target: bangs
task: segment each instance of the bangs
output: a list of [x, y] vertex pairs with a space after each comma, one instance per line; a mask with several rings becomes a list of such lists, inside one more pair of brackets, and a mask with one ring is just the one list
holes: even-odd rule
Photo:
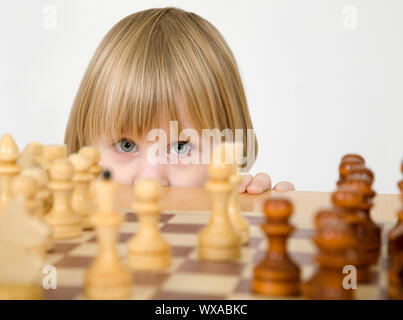
[[213, 128], [220, 124], [211, 117], [206, 116], [206, 109], [215, 109], [216, 102], [211, 98], [209, 80], [201, 76], [207, 72], [200, 69], [200, 58], [183, 49], [183, 40], [176, 36], [178, 30], [170, 30], [176, 27], [167, 23], [160, 23], [151, 28], [140, 32], [141, 28], [133, 30], [127, 30], [129, 34], [115, 43], [109, 43], [112, 47], [101, 69], [93, 90], [94, 94], [89, 105], [85, 129], [85, 135], [89, 138], [91, 143], [101, 136], [114, 141], [128, 134], [141, 137], [154, 128], [166, 128], [170, 121], [178, 121], [178, 129], [181, 130], [186, 127], [191, 127], [200, 132], [202, 128]]

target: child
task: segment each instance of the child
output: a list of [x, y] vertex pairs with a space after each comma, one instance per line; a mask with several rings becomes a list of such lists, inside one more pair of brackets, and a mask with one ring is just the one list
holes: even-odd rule
[[[123, 184], [135, 184], [137, 179], [146, 177], [158, 179], [163, 185], [189, 187], [202, 187], [208, 178], [207, 164], [200, 160], [211, 150], [207, 143], [212, 136], [204, 135], [207, 129], [213, 129], [233, 135], [236, 130], [243, 132], [242, 140], [246, 157], [245, 168], [251, 168], [257, 152], [257, 142], [255, 138], [249, 140], [246, 133], [253, 129], [241, 79], [233, 54], [217, 29], [207, 21], [195, 14], [171, 7], [141, 11], [124, 18], [111, 29], [99, 45], [85, 73], [73, 105], [66, 131], [65, 138], [69, 154], [76, 152], [83, 146], [94, 145], [100, 150], [102, 166], [111, 169], [115, 180]], [[271, 179], [266, 173], [259, 173], [254, 177], [246, 175], [239, 191], [257, 194], [271, 189]], [[272, 189], [281, 190], [294, 190], [293, 184], [281, 181]], [[150, 130], [156, 128], [162, 129], [157, 139], [150, 141]], [[150, 161], [150, 154], [161, 156], [168, 162]], [[175, 132], [175, 124], [181, 133], [179, 140]]]

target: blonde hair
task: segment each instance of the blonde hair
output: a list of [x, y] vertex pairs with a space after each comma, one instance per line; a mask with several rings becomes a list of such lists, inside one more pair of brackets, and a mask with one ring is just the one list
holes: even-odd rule
[[[65, 135], [68, 153], [78, 152], [81, 147], [95, 143], [102, 134], [115, 142], [127, 133], [132, 133], [140, 136], [160, 122], [163, 117], [178, 121], [180, 128], [185, 113], [191, 117], [193, 123], [204, 129], [244, 129], [244, 154], [253, 147], [257, 155], [257, 142], [254, 138], [252, 147], [246, 138], [246, 130], [253, 128], [241, 79], [233, 54], [220, 33], [213, 25], [196, 14], [172, 7], [144, 10], [125, 17], [110, 30], [100, 43], [86, 71], [73, 104]], [[177, 104], [179, 97], [183, 100], [186, 110], [180, 110]]]

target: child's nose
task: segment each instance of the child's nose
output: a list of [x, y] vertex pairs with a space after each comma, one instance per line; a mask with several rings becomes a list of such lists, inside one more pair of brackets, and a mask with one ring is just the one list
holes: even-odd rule
[[145, 161], [140, 164], [137, 164], [137, 174], [134, 178], [134, 183], [132, 184], [136, 184], [139, 179], [149, 178], [150, 179], [154, 179], [160, 182], [162, 186], [169, 186], [169, 182], [166, 175], [166, 166], [164, 166], [160, 164], [151, 164], [146, 161]]

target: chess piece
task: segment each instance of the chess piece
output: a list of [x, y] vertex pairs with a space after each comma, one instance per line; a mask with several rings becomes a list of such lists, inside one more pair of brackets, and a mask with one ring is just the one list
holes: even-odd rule
[[51, 165], [55, 159], [66, 159], [67, 157], [67, 146], [65, 145], [47, 145], [43, 147], [43, 156], [48, 160]]
[[[369, 175], [362, 173], [355, 172], [354, 168], [348, 175], [342, 185], [360, 193], [363, 197], [363, 202], [361, 206], [361, 210], [364, 214], [363, 217], [366, 218], [362, 222], [359, 228], [360, 228], [358, 232], [362, 233], [362, 236], [368, 240], [364, 243], [362, 243], [362, 249], [366, 251], [369, 255], [371, 264], [376, 264], [380, 255], [381, 243], [381, 228], [371, 219], [370, 211], [373, 206], [373, 199], [376, 193], [372, 190], [371, 183], [374, 179]], [[356, 169], [361, 171], [361, 168]], [[366, 168], [362, 168], [367, 170]]]
[[388, 298], [395, 300], [403, 300], [403, 252], [402, 251], [396, 252], [390, 257], [390, 259], [388, 270]]
[[20, 175], [13, 180], [12, 187], [12, 192], [15, 197], [20, 196], [24, 199], [25, 203], [25, 208], [28, 213], [42, 225], [41, 227], [44, 231], [45, 238], [43, 242], [38, 246], [31, 249], [37, 253], [39, 257], [44, 260], [46, 256], [46, 238], [49, 238], [51, 235], [51, 228], [37, 217], [38, 215], [37, 213], [40, 209], [41, 205], [40, 201], [35, 198], [36, 193], [38, 188], [38, 185], [35, 179], [27, 176]]
[[132, 295], [132, 277], [128, 269], [122, 265], [117, 249], [117, 244], [118, 230], [123, 221], [123, 216], [116, 212], [116, 194], [118, 185], [110, 180], [110, 173], [106, 170], [103, 180], [97, 181], [96, 188], [97, 213], [91, 217], [92, 222], [96, 229], [98, 246], [98, 254], [86, 273], [84, 281], [85, 295], [88, 299], [129, 299]]
[[315, 259], [318, 265], [318, 267], [314, 274], [307, 282], [302, 285], [303, 296], [307, 299], [324, 300], [350, 300], [354, 298], [354, 290], [344, 288], [343, 283], [344, 277], [347, 275], [343, 273], [344, 266], [354, 264], [354, 259], [350, 254], [355, 246], [356, 239], [350, 224], [345, 220], [345, 216], [338, 208], [327, 210], [322, 210], [317, 213], [315, 217], [315, 223], [316, 233], [313, 240], [318, 249]]
[[20, 195], [24, 197], [26, 205], [26, 210], [34, 217], [35, 217], [40, 208], [40, 203], [35, 197], [36, 192], [38, 187], [36, 180], [30, 177], [18, 175], [12, 182], [12, 192], [14, 196]]
[[75, 186], [72, 196], [71, 202], [73, 210], [81, 215], [83, 219], [82, 225], [84, 230], [93, 229], [90, 219], [91, 214], [94, 209], [90, 197], [90, 185], [94, 176], [88, 172], [91, 165], [91, 159], [83, 154], [73, 154], [68, 157], [68, 159], [73, 165], [75, 169], [75, 172], [72, 180]]
[[[47, 145], [43, 146], [41, 155], [36, 157], [36, 160], [40, 165], [45, 170], [50, 178], [50, 168], [54, 160], [59, 159], [66, 159], [67, 155], [67, 145]], [[53, 205], [53, 195], [51, 192], [50, 196], [45, 203], [45, 215], [49, 213]]]
[[262, 224], [261, 228], [268, 238], [268, 250], [266, 255], [262, 261], [254, 268], [254, 276], [252, 285], [253, 291], [262, 294], [273, 296], [297, 296], [300, 292], [300, 268], [291, 259], [286, 251], [287, 239], [294, 229], [288, 222], [293, 210], [291, 202], [285, 199], [276, 198], [278, 199], [268, 199], [264, 205], [264, 211], [266, 218], [266, 223]]
[[49, 184], [49, 189], [51, 190], [53, 197], [53, 203], [51, 211], [45, 216], [45, 221], [52, 226], [53, 234], [52, 233], [53, 238], [58, 239], [79, 237], [82, 233], [82, 219], [80, 215], [73, 210], [70, 202], [72, 193], [74, 186], [71, 180], [74, 173], [74, 168], [70, 161], [66, 159], [55, 159], [50, 168], [50, 176], [51, 180]]
[[139, 228], [138, 233], [131, 238], [127, 244], [128, 266], [135, 270], [161, 270], [169, 267], [171, 263], [171, 246], [161, 235], [158, 224], [161, 210], [161, 207], [158, 201], [161, 194], [161, 186], [158, 181], [150, 179], [142, 179], [133, 187], [135, 200], [132, 207], [134, 211], [137, 215], [139, 220]]
[[41, 165], [40, 164], [38, 160], [43, 154], [43, 146], [41, 143], [37, 142], [32, 142], [27, 145], [21, 153], [21, 154], [18, 160], [17, 159], [17, 164], [23, 168], [37, 167]]
[[365, 160], [361, 155], [357, 154], [347, 154], [343, 156], [340, 162], [340, 163], [352, 160], [353, 158], [354, 160], [352, 161], [358, 160], [363, 165], [365, 165]]
[[230, 220], [236, 230], [240, 233], [241, 239], [241, 244], [247, 244], [250, 239], [249, 228], [249, 223], [242, 215], [239, 202], [239, 188], [243, 180], [242, 176], [238, 174], [238, 169], [241, 163], [241, 159], [243, 151], [243, 143], [235, 143], [233, 146], [235, 155], [234, 156], [235, 158], [232, 175], [230, 177], [230, 182], [232, 186], [232, 190], [231, 195], [229, 201], [229, 214]]
[[82, 154], [87, 156], [91, 159], [92, 163], [89, 170], [89, 173], [93, 175], [93, 180], [90, 186], [90, 196], [91, 200], [95, 199], [94, 182], [99, 177], [102, 172], [102, 167], [98, 164], [100, 160], [100, 153], [97, 148], [89, 146], [85, 146], [87, 147], [82, 147], [79, 152], [79, 154]]
[[364, 199], [362, 195], [354, 190], [345, 186], [341, 186], [337, 191], [332, 194], [332, 201], [334, 206], [342, 211], [346, 221], [350, 226], [356, 239], [354, 250], [350, 250], [350, 256], [356, 261], [354, 264], [357, 271], [357, 280], [361, 283], [366, 283], [370, 281], [371, 275], [369, 267], [371, 263], [371, 253], [366, 249], [370, 245], [372, 240], [371, 235], [365, 232], [366, 215], [362, 210], [364, 203]]
[[239, 259], [241, 255], [241, 236], [230, 221], [229, 212], [229, 199], [232, 191], [232, 187], [229, 180], [233, 170], [233, 165], [226, 163], [223, 157], [229, 152], [232, 146], [225, 144], [220, 144], [215, 150], [210, 164], [208, 168], [210, 179], [205, 186], [210, 195], [212, 202], [212, 210], [208, 224], [200, 231], [198, 241], [199, 245], [198, 250], [199, 259], [207, 261], [214, 261], [221, 262]]
[[45, 208], [46, 202], [50, 196], [50, 192], [47, 188], [48, 180], [48, 176], [45, 170], [40, 167], [28, 167], [21, 172], [20, 176], [26, 177], [30, 177], [36, 181], [38, 190], [35, 194], [35, 198], [39, 203], [38, 210], [34, 211], [34, 216], [39, 219], [43, 219], [45, 212]]
[[47, 188], [48, 180], [48, 176], [45, 170], [40, 167], [30, 167], [25, 169], [21, 172], [20, 176], [25, 177], [29, 177], [35, 180], [38, 188], [35, 194], [35, 200], [39, 201], [38, 207], [33, 214], [35, 218], [39, 220], [46, 225], [49, 230], [49, 234], [46, 239], [45, 244], [45, 248], [48, 252], [53, 250], [54, 244], [52, 238], [52, 234], [50, 225], [44, 220], [45, 208], [46, 203], [50, 196], [50, 192]]
[[355, 167], [363, 165], [361, 160], [358, 159], [353, 157], [354, 158], [347, 158], [339, 164], [339, 179], [336, 184], [338, 186], [343, 183], [350, 170]]
[[[389, 231], [388, 236], [388, 252], [390, 256], [391, 256], [397, 252], [403, 252], [403, 207], [398, 213], [398, 220], [395, 226]], [[400, 190], [402, 202], [403, 204], [403, 178], [398, 184]], [[402, 163], [402, 174], [403, 172], [403, 161]]]
[[14, 140], [10, 134], [6, 134], [1, 137], [0, 143], [0, 183], [1, 187], [0, 194], [0, 214], [7, 204], [7, 203], [12, 197], [12, 181], [14, 177], [18, 176], [21, 170], [20, 166], [16, 164], [19, 157], [19, 150]]
[[46, 237], [47, 230], [38, 220], [33, 218], [30, 213], [27, 212], [24, 198], [19, 195], [15, 195], [8, 203], [4, 210], [2, 217], [0, 217], [0, 299], [18, 299], [16, 300], [26, 299], [30, 300], [43, 298], [43, 290], [41, 284], [42, 274], [42, 270], [44, 263], [43, 257], [39, 256], [33, 249], [39, 247], [43, 244]]
[[[388, 294], [390, 299], [403, 299], [403, 208], [398, 211], [398, 220], [396, 225], [389, 231], [388, 236], [388, 254], [390, 262], [388, 270], [389, 279]], [[403, 204], [403, 178], [398, 184], [400, 190], [402, 202]], [[402, 174], [403, 172], [403, 162], [402, 160], [401, 169]]]

